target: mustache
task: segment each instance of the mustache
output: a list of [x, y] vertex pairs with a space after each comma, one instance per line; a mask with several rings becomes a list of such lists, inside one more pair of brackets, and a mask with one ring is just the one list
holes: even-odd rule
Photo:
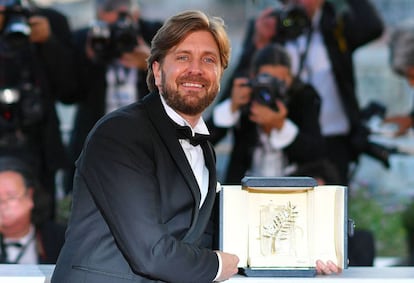
[[177, 78], [177, 83], [181, 84], [182, 83], [186, 82], [197, 83], [204, 85], [204, 86], [209, 85], [209, 81], [199, 76], [189, 75], [181, 77], [178, 80]]

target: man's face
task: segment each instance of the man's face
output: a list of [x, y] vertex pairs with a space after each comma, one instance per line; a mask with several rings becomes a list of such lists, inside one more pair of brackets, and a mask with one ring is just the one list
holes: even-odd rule
[[98, 16], [99, 20], [103, 21], [109, 24], [112, 24], [116, 22], [119, 18], [119, 14], [121, 13], [125, 13], [129, 14], [129, 10], [128, 6], [120, 6], [115, 9], [111, 10], [99, 10], [98, 12]]
[[280, 80], [284, 82], [288, 88], [291, 84], [293, 79], [288, 67], [281, 65], [276, 65], [278, 66], [272, 65], [264, 65], [259, 68], [258, 73], [261, 74], [267, 74]]
[[154, 72], [155, 83], [169, 106], [178, 112], [185, 115], [196, 116], [202, 113], [212, 102], [218, 93], [220, 86], [220, 81], [223, 70], [220, 59], [220, 54], [218, 46], [210, 32], [206, 31], [197, 31], [190, 34], [180, 43], [169, 51], [162, 62], [154, 62], [152, 67]]
[[31, 189], [27, 190], [26, 189], [22, 176], [18, 173], [11, 171], [5, 171], [0, 173], [0, 232], [11, 234], [26, 226], [30, 223], [31, 211], [34, 206]]

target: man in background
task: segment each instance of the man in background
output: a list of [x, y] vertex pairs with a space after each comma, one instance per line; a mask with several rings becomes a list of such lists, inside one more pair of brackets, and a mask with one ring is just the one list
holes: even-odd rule
[[[392, 34], [390, 40], [390, 65], [393, 71], [398, 75], [406, 79], [407, 83], [412, 87], [414, 87], [414, 27], [398, 27]], [[406, 134], [409, 129], [413, 127], [414, 123], [414, 105], [413, 105], [410, 113], [407, 115], [402, 114], [388, 117], [384, 120], [384, 123], [393, 123], [398, 125], [398, 130], [397, 135], [401, 135]]]
[[150, 21], [142, 18], [138, 4], [136, 0], [96, 0], [96, 22], [90, 27], [86, 27], [76, 31], [73, 34], [77, 55], [78, 77], [79, 87], [73, 94], [73, 100], [77, 105], [68, 150], [72, 165], [65, 178], [65, 192], [71, 192], [74, 170], [74, 162], [78, 158], [87, 135], [97, 121], [106, 114], [118, 108], [136, 101], [148, 93], [146, 82], [147, 65], [146, 60], [149, 54], [149, 43], [162, 23], [158, 21]]
[[49, 199], [43, 190], [36, 176], [30, 166], [21, 160], [13, 157], [0, 157], [0, 263], [23, 264], [55, 264], [64, 240], [65, 227], [52, 221], [47, 218], [47, 207]]

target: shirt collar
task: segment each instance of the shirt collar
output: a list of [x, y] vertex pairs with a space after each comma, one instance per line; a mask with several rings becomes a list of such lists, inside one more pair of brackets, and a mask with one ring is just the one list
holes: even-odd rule
[[176, 123], [181, 126], [188, 126], [191, 128], [193, 135], [196, 133], [207, 135], [209, 135], [209, 132], [207, 127], [203, 118], [201, 117], [194, 128], [192, 128], [190, 124], [172, 108], [167, 104], [164, 98], [161, 94], [159, 94], [161, 99], [162, 104], [168, 116]]

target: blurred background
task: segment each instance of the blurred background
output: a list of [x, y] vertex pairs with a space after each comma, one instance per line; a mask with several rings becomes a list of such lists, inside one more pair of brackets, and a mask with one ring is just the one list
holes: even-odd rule
[[[377, 254], [382, 259], [375, 264], [380, 265], [389, 265], [397, 263], [400, 258], [405, 257], [407, 252], [405, 232], [401, 224], [401, 213], [408, 205], [414, 194], [414, 174], [410, 173], [414, 165], [414, 134], [410, 133], [401, 143], [408, 148], [406, 154], [396, 154], [390, 157], [390, 168], [386, 169], [377, 161], [367, 156], [363, 156], [354, 169], [354, 176], [350, 191], [349, 214], [356, 222], [357, 227], [370, 229], [374, 231], [376, 238]], [[412, 109], [414, 93], [405, 80], [395, 75], [389, 67], [389, 53], [388, 46], [390, 34], [396, 26], [414, 24], [414, 0], [371, 0], [381, 14], [386, 25], [386, 31], [380, 39], [358, 50], [355, 55], [358, 94], [361, 108], [373, 101], [378, 102], [386, 106], [386, 115], [409, 113]], [[231, 62], [235, 62], [240, 53], [240, 49], [248, 19], [255, 17], [264, 7], [280, 5], [278, 1], [271, 0], [140, 0], [141, 14], [146, 18], [163, 20], [179, 11], [187, 9], [201, 9], [209, 14], [222, 17], [226, 22], [232, 45], [232, 58]], [[94, 18], [94, 8], [92, 0], [36, 0], [39, 5], [51, 6], [63, 12], [68, 18], [73, 29], [88, 25]], [[58, 104], [57, 106], [61, 120], [62, 130], [64, 137], [71, 131], [72, 116], [77, 107]], [[226, 162], [226, 155], [231, 144], [231, 136], [217, 146], [218, 162], [219, 177]], [[346, 0], [330, 0], [340, 8], [345, 8]], [[227, 75], [231, 73], [232, 63], [230, 65]], [[225, 76], [222, 84], [227, 84]]]

